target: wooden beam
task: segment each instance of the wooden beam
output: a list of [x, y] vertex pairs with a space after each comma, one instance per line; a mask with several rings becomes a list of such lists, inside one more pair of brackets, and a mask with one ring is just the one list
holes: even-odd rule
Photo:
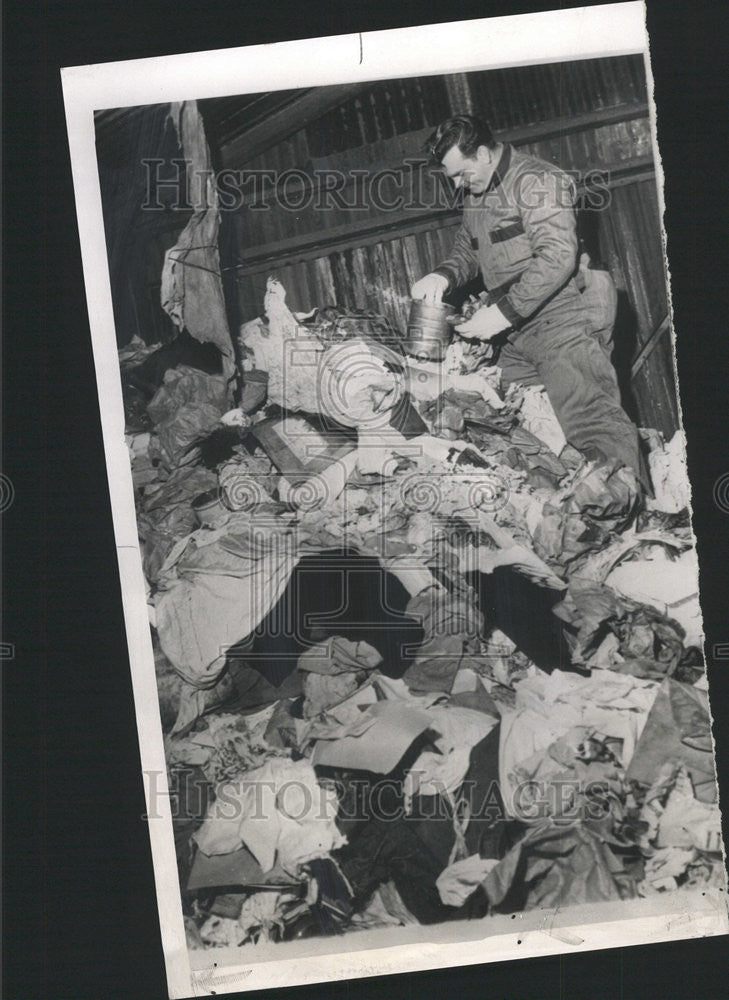
[[[271, 267], [291, 264], [322, 257], [334, 252], [354, 247], [361, 247], [439, 227], [457, 225], [461, 216], [461, 209], [427, 208], [418, 210], [402, 210], [377, 219], [370, 218], [254, 247], [250, 255], [235, 266], [240, 276], [249, 275]], [[653, 162], [651, 157], [642, 157], [627, 164], [623, 163], [602, 168], [610, 180], [606, 182], [609, 189], [653, 176]], [[582, 193], [585, 186], [578, 186], [578, 193]]]
[[457, 226], [460, 222], [461, 210], [429, 211], [393, 213], [386, 225], [380, 220], [352, 225], [348, 224], [327, 229], [325, 238], [319, 233], [310, 234], [297, 240], [294, 247], [290, 239], [260, 247], [255, 256], [234, 267], [240, 276], [257, 273], [275, 266], [289, 265], [325, 256], [338, 251], [381, 243], [386, 240], [433, 229], [436, 225], [440, 227]]
[[591, 128], [601, 127], [648, 116], [649, 110], [647, 102], [632, 102], [611, 108], [592, 111], [584, 114], [549, 120], [496, 133], [496, 139], [517, 145], [547, 140]]
[[671, 329], [670, 318], [667, 314], [647, 340], [640, 350], [631, 366], [630, 379], [632, 381], [638, 373], [648, 358], [653, 352], [664, 334]]
[[226, 141], [220, 151], [222, 167], [227, 168], [237, 168], [321, 117], [367, 87], [368, 83], [354, 83], [332, 86], [313, 88], [302, 93], [283, 108], [275, 112], [255, 126]]

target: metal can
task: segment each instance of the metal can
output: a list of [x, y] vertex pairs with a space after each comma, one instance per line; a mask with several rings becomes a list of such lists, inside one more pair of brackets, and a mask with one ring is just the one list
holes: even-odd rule
[[446, 350], [452, 339], [452, 326], [447, 319], [456, 313], [453, 307], [444, 303], [429, 304], [422, 300], [413, 300], [410, 309], [407, 332], [404, 346], [407, 353], [421, 360], [440, 361], [444, 359]]

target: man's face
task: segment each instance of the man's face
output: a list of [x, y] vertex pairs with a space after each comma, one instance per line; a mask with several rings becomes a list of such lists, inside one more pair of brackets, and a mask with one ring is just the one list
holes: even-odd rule
[[457, 146], [453, 146], [443, 157], [442, 164], [448, 176], [453, 182], [457, 190], [462, 187], [467, 194], [478, 195], [483, 194], [490, 182], [494, 171], [493, 158], [491, 151], [485, 146], [479, 146], [475, 157], [467, 157], [463, 155]]

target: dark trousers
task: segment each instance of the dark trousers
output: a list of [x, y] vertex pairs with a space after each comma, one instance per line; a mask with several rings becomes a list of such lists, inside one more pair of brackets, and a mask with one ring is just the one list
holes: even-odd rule
[[638, 431], [622, 408], [616, 372], [611, 362], [612, 334], [617, 301], [615, 288], [607, 272], [586, 271], [586, 288], [581, 293], [573, 280], [520, 331], [513, 334], [501, 350], [499, 363], [502, 368], [504, 383], [543, 384], [568, 442], [588, 457], [614, 458], [634, 471], [639, 480], [645, 479], [640, 456]]

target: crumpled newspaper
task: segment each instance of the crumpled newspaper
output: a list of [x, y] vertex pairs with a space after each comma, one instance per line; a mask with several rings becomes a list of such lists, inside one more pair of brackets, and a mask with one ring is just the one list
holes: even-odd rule
[[254, 353], [256, 370], [268, 372], [267, 394], [269, 402], [294, 410], [316, 413], [320, 411], [318, 387], [318, 360], [325, 348], [312, 331], [301, 327], [286, 305], [286, 292], [280, 281], [271, 277], [267, 283], [264, 306], [268, 322], [257, 319], [240, 326], [239, 337], [243, 349]]
[[685, 463], [685, 442], [683, 432], [678, 430], [667, 444], [655, 448], [651, 451], [648, 459], [652, 484], [655, 492], [655, 499], [647, 498], [646, 505], [648, 509], [676, 513], [690, 505], [690, 492]]
[[523, 396], [520, 412], [520, 419], [525, 427], [545, 444], [558, 457], [567, 443], [566, 438], [547, 394], [543, 386], [526, 386], [522, 388]]

